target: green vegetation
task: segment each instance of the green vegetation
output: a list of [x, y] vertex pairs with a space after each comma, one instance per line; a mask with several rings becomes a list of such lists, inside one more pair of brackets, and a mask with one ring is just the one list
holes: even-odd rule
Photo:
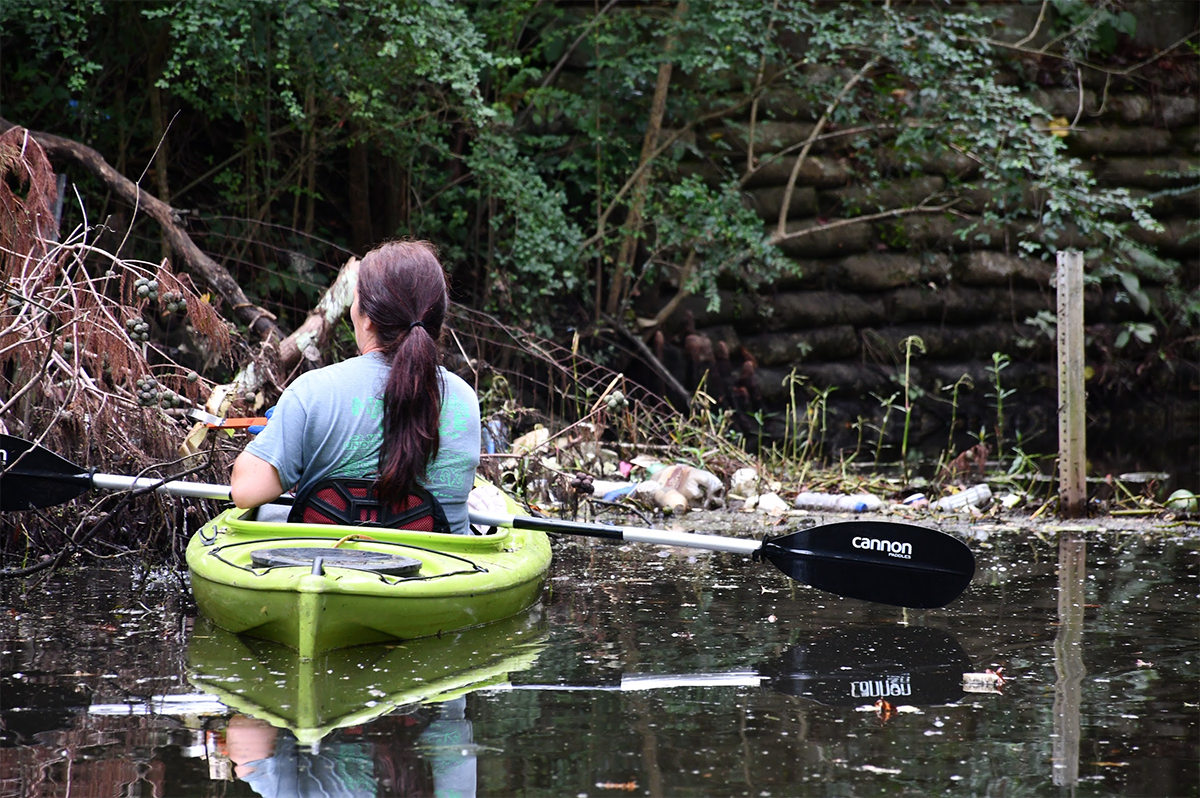
[[[644, 338], [669, 324], [685, 299], [699, 296], [713, 310], [728, 290], [750, 295], [802, 270], [798, 249], [848, 230], [867, 230], [881, 252], [922, 247], [909, 223], [926, 219], [971, 245], [1003, 237], [1011, 251], [1047, 259], [1061, 248], [1087, 247], [1095, 279], [1156, 318], [1125, 325], [1111, 347], [1128, 351], [1159, 342], [1147, 358], [1183, 359], [1200, 323], [1200, 302], [1175, 263], [1154, 256], [1130, 236], [1159, 229], [1149, 205], [1188, 190], [1180, 185], [1143, 197], [1102, 185], [1066, 148], [1073, 127], [1032, 102], [1028, 77], [1008, 61], [1028, 56], [1058, 63], [1056, 80], [1115, 52], [1136, 21], [1109, 6], [1054, 0], [1040, 5], [1048, 49], [1029, 51], [1000, 28], [989, 5], [734, 0], [594, 5], [484, 0], [8, 0], [0, 5], [0, 66], [4, 121], [84, 144], [170, 207], [187, 233], [288, 331], [299, 325], [349, 256], [398, 235], [431, 238], [441, 249], [462, 308], [491, 314], [543, 382], [529, 390], [498, 367], [480, 379], [489, 417], [514, 417], [532, 404], [563, 426], [587, 421], [595, 445], [602, 431], [639, 445], [651, 438], [716, 471], [751, 460], [805, 482], [827, 457], [839, 458], [827, 479], [848, 480], [861, 449], [881, 463], [896, 437], [906, 478], [924, 406], [949, 404], [950, 427], [942, 465], [956, 461], [955, 428], [969, 422], [1018, 476], [1033, 469], [1002, 376], [1010, 355], [996, 353], [988, 382], [995, 420], [959, 416], [966, 374], [949, 386], [922, 380], [913, 360], [925, 351], [922, 338], [906, 337], [901, 390], [877, 399], [879, 414], [858, 416], [854, 451], [829, 445], [831, 387], [817, 388], [792, 373], [781, 437], [762, 407], [738, 415], [700, 387], [690, 408], [668, 412], [607, 371], [594, 329], [618, 327]], [[33, 420], [62, 425], [58, 440], [78, 442], [89, 424], [112, 421], [111, 454], [135, 411], [144, 452], [166, 459], [181, 411], [254, 358], [241, 335], [229, 340], [229, 309], [174, 259], [164, 233], [144, 211], [121, 205], [101, 172], [55, 163], [66, 181], [59, 238], [30, 278], [19, 265], [34, 245], [9, 222], [53, 213], [50, 170], [31, 177], [12, 146], [0, 150], [0, 268], [5, 296], [0, 334], [18, 342], [4, 352], [2, 421], [25, 433]], [[836, 207], [807, 208], [802, 195], [824, 181], [847, 189]], [[769, 213], [750, 192], [765, 186], [773, 192]], [[247, 412], [264, 397], [237, 396]], [[1147, 291], [1146, 273], [1168, 289]], [[330, 350], [348, 348], [345, 329]]]
[[[435, 240], [455, 267], [456, 285], [468, 303], [550, 332], [552, 319], [574, 314], [631, 319], [637, 294], [666, 280], [681, 295], [700, 294], [717, 304], [717, 286], [727, 281], [753, 288], [799, 268], [776, 247], [816, 235], [830, 225], [787, 223], [799, 176], [836, 158], [869, 200], [848, 204], [837, 224], [876, 224], [886, 242], [902, 216], [955, 214], [962, 237], [985, 239], [1001, 224], [1017, 223], [1021, 248], [1052, 253], [1069, 229], [1112, 255], [1113, 273], [1120, 275], [1126, 225], [1155, 226], [1141, 202], [1122, 190], [1099, 188], [1043, 127], [1048, 116], [1014, 86], [997, 81], [1000, 57], [986, 13], [881, 3], [764, 3], [735, 0], [630, 8], [610, 3], [597, 10], [543, 3], [187, 0], [143, 3], [11, 0], [0, 11], [7, 120], [90, 143], [127, 176], [146, 172], [156, 195], [200, 220], [191, 230], [249, 291], [288, 318], [307, 308], [345, 255], [386, 237], [413, 235]], [[1051, 18], [1066, 46], [1111, 52], [1111, 37], [1132, 30], [1129, 14], [1081, 11], [1087, 4], [1055, 2]], [[743, 191], [767, 170], [791, 172], [777, 224], [769, 231], [743, 201]], [[947, 163], [944, 186], [898, 203], [881, 189], [939, 159]], [[68, 201], [66, 227], [105, 215], [102, 186], [81, 175], [83, 209]], [[157, 237], [139, 226], [126, 251], [143, 258], [158, 249]], [[676, 305], [652, 307], [646, 324], [661, 324]]]

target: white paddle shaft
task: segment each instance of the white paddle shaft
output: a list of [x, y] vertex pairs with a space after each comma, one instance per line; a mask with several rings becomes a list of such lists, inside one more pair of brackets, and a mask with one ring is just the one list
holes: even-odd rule
[[104, 474], [93, 474], [91, 477], [93, 486], [100, 489], [113, 490], [135, 490], [155, 488], [156, 492], [192, 498], [211, 499], [229, 501], [231, 498], [230, 487], [226, 485], [211, 484], [186, 481], [172, 481], [164, 482], [154, 478]]
[[545, 518], [520, 517], [509, 514], [470, 511], [471, 523], [484, 526], [514, 527], [561, 533], [601, 537], [617, 540], [745, 554], [752, 555], [763, 547], [761, 541], [692, 533], [563, 521]]

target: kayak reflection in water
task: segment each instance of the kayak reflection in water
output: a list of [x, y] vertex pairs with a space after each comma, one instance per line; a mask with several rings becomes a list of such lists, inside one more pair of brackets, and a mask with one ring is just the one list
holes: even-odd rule
[[236, 776], [264, 798], [277, 798], [319, 796], [326, 798], [373, 798], [381, 794], [432, 794], [441, 798], [473, 798], [476, 793], [476, 761], [471, 721], [465, 717], [465, 696], [440, 705], [439, 716], [431, 722], [417, 714], [394, 716], [394, 731], [386, 742], [340, 740], [337, 733], [311, 748], [298, 744], [293, 732], [244, 715], [231, 716], [225, 731], [225, 746]]

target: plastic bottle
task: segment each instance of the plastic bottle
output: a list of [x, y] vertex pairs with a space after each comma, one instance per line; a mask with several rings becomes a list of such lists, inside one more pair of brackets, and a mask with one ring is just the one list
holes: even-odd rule
[[956, 510], [966, 507], [981, 507], [990, 502], [992, 496], [989, 486], [981, 483], [939, 500], [933, 505], [933, 509], [941, 511]]
[[730, 492], [744, 498], [757, 495], [757, 488], [759, 480], [759, 476], [756, 470], [748, 467], [744, 467], [736, 470], [731, 478], [730, 487]]
[[622, 481], [600, 480], [598, 479], [593, 481], [593, 495], [606, 501], [617, 501], [634, 490], [637, 483], [629, 481]]
[[705, 470], [681, 464], [666, 467], [653, 475], [653, 480], [665, 488], [676, 491], [683, 495], [690, 505], [713, 509], [724, 505], [724, 486], [720, 478]]
[[852, 495], [811, 492], [802, 492], [797, 495], [793, 503], [795, 507], [803, 509], [810, 509], [831, 510], [841, 512], [866, 512], [880, 509], [884, 504], [879, 498], [869, 494], [856, 494]]
[[481, 426], [481, 436], [485, 451], [489, 454], [508, 452], [509, 440], [509, 429], [502, 419], [491, 419]]
[[688, 499], [676, 489], [665, 487], [652, 479], [635, 485], [634, 493], [644, 501], [647, 501], [668, 514], [677, 514], [686, 513], [689, 508]]

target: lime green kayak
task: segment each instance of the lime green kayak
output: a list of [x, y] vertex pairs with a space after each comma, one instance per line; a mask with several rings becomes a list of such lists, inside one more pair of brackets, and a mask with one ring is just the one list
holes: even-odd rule
[[548, 540], [543, 532], [501, 528], [485, 535], [456, 535], [378, 528], [247, 520], [248, 511], [233, 509], [221, 513], [193, 536], [185, 553], [198, 610], [224, 630], [283, 643], [307, 660], [325, 651], [366, 644], [423, 638], [491, 623], [520, 613], [538, 600], [552, 556]]
[[486, 626], [432, 638], [338, 650], [302, 660], [295, 651], [272, 642], [234, 635], [201, 618], [197, 621], [187, 647], [188, 679], [196, 688], [219, 699], [229, 710], [265, 721], [278, 728], [290, 729], [301, 744], [314, 744], [336, 729], [366, 723], [393, 711], [452, 699], [479, 689], [506, 684], [512, 674], [530, 668], [546, 644], [546, 623], [539, 610], [534, 609]]

